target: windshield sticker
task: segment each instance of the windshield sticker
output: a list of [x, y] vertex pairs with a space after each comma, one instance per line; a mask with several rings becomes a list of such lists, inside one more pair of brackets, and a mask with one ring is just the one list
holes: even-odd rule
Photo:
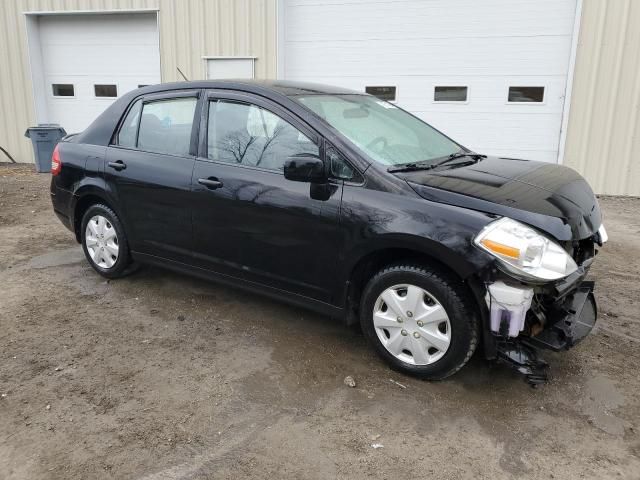
[[389, 109], [393, 109], [397, 108], [396, 106], [390, 103], [385, 102], [381, 101], [376, 101], [376, 103], [384, 108]]

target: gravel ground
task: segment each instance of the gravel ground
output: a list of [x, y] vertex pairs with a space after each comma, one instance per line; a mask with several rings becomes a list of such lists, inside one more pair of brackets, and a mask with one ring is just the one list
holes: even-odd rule
[[[597, 259], [591, 277], [596, 279], [600, 316], [596, 332], [569, 353], [547, 355], [552, 375], [550, 383], [536, 390], [529, 387], [515, 373], [477, 357], [455, 377], [435, 384], [392, 373], [369, 349], [360, 333], [325, 317], [236, 290], [153, 268], [145, 268], [125, 279], [107, 282], [91, 270], [72, 236], [53, 215], [48, 196], [49, 175], [33, 173], [31, 166], [0, 166], [0, 479], [136, 478], [149, 479], [241, 478], [318, 479], [338, 478], [543, 479], [640, 479], [640, 286], [640, 199], [601, 198], [610, 241]], [[354, 389], [343, 384], [348, 374], [356, 380]]]

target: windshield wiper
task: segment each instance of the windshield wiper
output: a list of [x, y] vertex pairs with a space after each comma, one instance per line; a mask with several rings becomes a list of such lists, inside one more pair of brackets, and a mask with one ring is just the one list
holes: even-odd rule
[[474, 163], [478, 162], [481, 158], [486, 158], [486, 155], [483, 155], [471, 152], [460, 151], [449, 155], [449, 156], [444, 159], [436, 163], [430, 165], [430, 169], [432, 169], [463, 157], [468, 157], [473, 160], [469, 163]]
[[448, 156], [442, 160], [436, 163], [427, 163], [429, 161], [415, 162], [399, 165], [395, 167], [390, 167], [387, 171], [391, 173], [416, 171], [421, 170], [430, 170], [463, 157], [469, 157], [474, 160], [470, 163], [474, 163], [487, 156], [471, 152], [459, 151]]
[[389, 173], [404, 172], [416, 171], [421, 170], [427, 170], [431, 168], [430, 164], [425, 164], [421, 162], [416, 162], [412, 163], [402, 164], [398, 166], [388, 168], [387, 170]]

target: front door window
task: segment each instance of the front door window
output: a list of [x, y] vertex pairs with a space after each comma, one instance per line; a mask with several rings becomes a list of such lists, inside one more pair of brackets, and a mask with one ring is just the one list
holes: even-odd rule
[[319, 148], [309, 138], [282, 118], [265, 109], [249, 104], [227, 101], [210, 102], [208, 130], [208, 158], [212, 160], [279, 171], [283, 171], [285, 161], [291, 156], [303, 154], [319, 155]]

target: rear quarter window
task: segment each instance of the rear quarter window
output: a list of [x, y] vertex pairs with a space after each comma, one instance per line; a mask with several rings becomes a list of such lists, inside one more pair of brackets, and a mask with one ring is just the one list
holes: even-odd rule
[[117, 137], [117, 144], [124, 147], [135, 148], [136, 143], [139, 119], [142, 104], [142, 100], [138, 100], [130, 109], [121, 127]]

